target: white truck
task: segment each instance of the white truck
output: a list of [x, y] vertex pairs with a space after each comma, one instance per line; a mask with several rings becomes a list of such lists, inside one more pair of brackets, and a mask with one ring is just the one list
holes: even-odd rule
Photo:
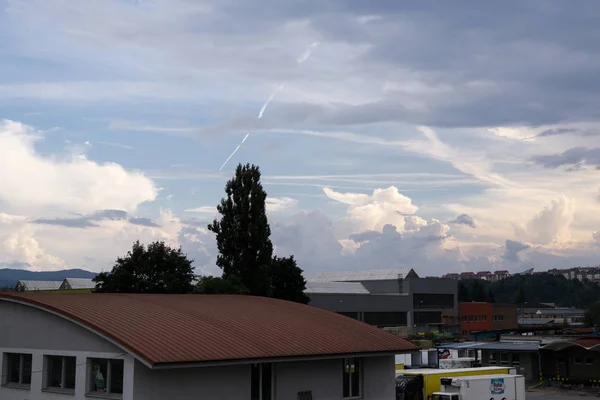
[[525, 377], [521, 375], [488, 375], [468, 376], [441, 378], [441, 392], [433, 392], [432, 400], [526, 400], [525, 381]]

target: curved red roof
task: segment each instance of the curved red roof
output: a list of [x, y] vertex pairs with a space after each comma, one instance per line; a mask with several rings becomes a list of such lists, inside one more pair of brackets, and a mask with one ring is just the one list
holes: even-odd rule
[[221, 362], [226, 361], [369, 353], [393, 353], [417, 350], [417, 346], [377, 328], [338, 314], [306, 305], [262, 297], [230, 295], [193, 295], [56, 293], [0, 293], [0, 300], [7, 300], [35, 306], [52, 312], [77, 322], [114, 342], [147, 364]]

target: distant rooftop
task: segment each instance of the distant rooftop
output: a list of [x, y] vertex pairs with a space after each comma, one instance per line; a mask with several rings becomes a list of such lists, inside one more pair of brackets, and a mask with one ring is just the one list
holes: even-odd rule
[[309, 275], [305, 278], [308, 282], [355, 282], [368, 281], [391, 280], [404, 279], [411, 273], [418, 277], [413, 269], [406, 268], [402, 269], [390, 269], [347, 271], [321, 272]]
[[68, 288], [66, 287], [62, 289], [94, 289], [96, 285], [93, 281], [92, 279], [78, 278], [66, 278], [63, 283], [64, 283], [68, 284]]
[[305, 293], [310, 294], [371, 294], [360, 282], [310, 282], [310, 281], [306, 283], [306, 288]]
[[58, 290], [62, 282], [60, 281], [46, 281], [24, 280], [19, 280], [17, 284], [18, 285], [23, 287], [25, 291], [32, 291], [53, 290]]

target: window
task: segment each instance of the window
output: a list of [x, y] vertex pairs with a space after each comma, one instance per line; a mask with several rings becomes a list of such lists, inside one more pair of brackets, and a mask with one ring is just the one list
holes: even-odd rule
[[273, 373], [272, 368], [272, 364], [268, 363], [263, 364], [252, 364], [251, 369], [251, 400], [272, 400], [272, 377]]
[[508, 353], [500, 353], [500, 364], [503, 365], [508, 365]]
[[474, 316], [470, 315], [472, 316], [469, 316], [469, 322], [473, 322], [474, 320]]
[[32, 354], [5, 353], [3, 362], [4, 366], [2, 384], [9, 385], [30, 386], [31, 382], [32, 364]]
[[594, 363], [594, 359], [591, 357], [585, 357], [585, 364], [588, 365], [593, 365]]
[[466, 316], [462, 316], [462, 322], [466, 322], [467, 321], [467, 317]]
[[580, 356], [575, 356], [574, 359], [574, 364], [582, 364], [583, 362], [582, 357]]
[[76, 372], [76, 357], [50, 356], [45, 356], [44, 380], [44, 389], [59, 390], [73, 392], [75, 388]]
[[492, 365], [497, 365], [497, 361], [496, 354], [494, 352], [490, 352], [489, 357], [489, 364]]
[[89, 359], [88, 386], [88, 393], [102, 393], [116, 395], [122, 395], [123, 389], [124, 361], [119, 359]]
[[480, 316], [476, 316], [476, 321], [480, 321]]
[[498, 316], [497, 315], [493, 315], [493, 321], [497, 321], [498, 320]]
[[520, 366], [520, 355], [517, 353], [513, 353], [512, 356], [512, 366]]
[[504, 315], [498, 315], [498, 321], [503, 321], [504, 319]]
[[482, 316], [482, 321], [485, 322], [487, 321], [487, 316], [485, 315]]
[[347, 358], [343, 360], [343, 398], [355, 398], [360, 397], [361, 381], [361, 370], [360, 359], [355, 357], [356, 358]]

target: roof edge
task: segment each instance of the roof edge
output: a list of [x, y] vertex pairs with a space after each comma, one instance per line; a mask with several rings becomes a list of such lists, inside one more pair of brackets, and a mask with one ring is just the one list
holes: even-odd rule
[[199, 362], [194, 361], [190, 362], [159, 363], [153, 364], [152, 369], [168, 369], [189, 368], [210, 367], [217, 366], [240, 365], [259, 363], [273, 362], [277, 363], [307, 361], [334, 359], [340, 359], [350, 357], [371, 357], [409, 353], [413, 351], [417, 351], [421, 348], [415, 346], [415, 349], [409, 350], [390, 350], [374, 352], [344, 353], [321, 354], [317, 355], [279, 357], [247, 359], [239, 359], [219, 360]]
[[29, 299], [26, 300], [22, 298], [10, 296], [5, 294], [6, 295], [0, 296], [0, 301], [5, 301], [30, 307], [52, 314], [77, 325], [98, 336], [121, 349], [151, 369], [153, 364], [142, 356], [134, 351], [128, 346], [120, 342], [103, 331], [80, 320], [78, 318], [74, 318], [54, 307], [48, 306]]

